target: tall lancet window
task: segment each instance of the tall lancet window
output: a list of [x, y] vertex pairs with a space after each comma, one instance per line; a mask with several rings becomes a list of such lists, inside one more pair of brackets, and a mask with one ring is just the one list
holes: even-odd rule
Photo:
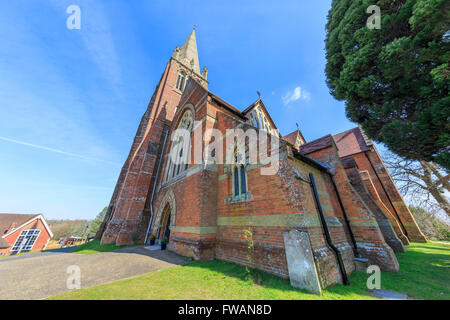
[[234, 177], [233, 175], [234, 181], [234, 194], [235, 196], [239, 196], [240, 192], [239, 183], [239, 169], [236, 165], [236, 167], [234, 167]]
[[193, 129], [194, 119], [193, 114], [191, 110], [187, 110], [183, 115], [176, 130], [172, 134], [172, 143], [171, 150], [169, 154], [168, 165], [166, 170], [166, 174], [165, 181], [169, 180], [172, 178], [177, 176], [185, 171], [188, 167], [190, 157], [191, 143], [191, 133]]
[[245, 164], [246, 159], [244, 155], [239, 155], [237, 148], [235, 148], [234, 155], [233, 159], [234, 161], [232, 168], [233, 191], [234, 198], [235, 197], [245, 196], [247, 193], [247, 180]]

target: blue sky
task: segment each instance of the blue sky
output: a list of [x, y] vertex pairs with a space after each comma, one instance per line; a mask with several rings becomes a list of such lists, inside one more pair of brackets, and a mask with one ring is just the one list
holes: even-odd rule
[[[42, 212], [49, 219], [91, 219], [109, 203], [121, 166], [127, 156], [139, 122], [167, 61], [177, 45], [181, 46], [196, 23], [200, 64], [209, 68], [210, 90], [242, 110], [257, 99], [256, 91], [260, 91], [272, 117], [283, 135], [295, 131], [297, 121], [306, 139], [312, 140], [330, 133], [336, 133], [355, 127], [345, 117], [344, 103], [334, 100], [325, 84], [325, 23], [331, 0], [311, 1], [286, 0], [280, 1], [249, 0], [245, 1], [135, 0], [68, 0], [8, 0], [0, 3], [0, 212], [33, 213]], [[70, 30], [66, 28], [67, 7], [73, 4], [81, 7], [81, 30]]]

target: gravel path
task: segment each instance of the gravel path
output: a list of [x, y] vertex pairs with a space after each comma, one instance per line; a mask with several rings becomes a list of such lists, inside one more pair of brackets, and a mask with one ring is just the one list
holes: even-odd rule
[[127, 278], [173, 266], [188, 263], [187, 259], [169, 251], [149, 251], [141, 247], [132, 247], [109, 252], [87, 255], [63, 252], [47, 252], [0, 259], [0, 299], [16, 299], [20, 300], [33, 299], [41, 299], [70, 291], [67, 287], [67, 280], [72, 276], [68, 272], [69, 266], [78, 266], [81, 274], [81, 288], [85, 288], [100, 284]]

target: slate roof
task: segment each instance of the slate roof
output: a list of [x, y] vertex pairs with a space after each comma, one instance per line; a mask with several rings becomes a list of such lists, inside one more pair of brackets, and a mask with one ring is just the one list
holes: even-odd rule
[[298, 134], [298, 132], [297, 130], [283, 137], [284, 140], [295, 146]]
[[298, 134], [302, 139], [302, 140], [306, 142], [306, 140], [303, 136], [300, 130], [295, 130], [295, 131], [283, 137], [283, 141], [284, 140], [288, 142], [294, 146], [296, 145]]

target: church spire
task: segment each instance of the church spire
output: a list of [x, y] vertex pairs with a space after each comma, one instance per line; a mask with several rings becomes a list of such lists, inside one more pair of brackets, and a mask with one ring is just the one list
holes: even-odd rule
[[192, 69], [198, 74], [200, 74], [200, 67], [198, 55], [196, 38], [195, 27], [192, 32], [182, 47], [175, 50], [174, 57], [181, 61], [183, 64]]

